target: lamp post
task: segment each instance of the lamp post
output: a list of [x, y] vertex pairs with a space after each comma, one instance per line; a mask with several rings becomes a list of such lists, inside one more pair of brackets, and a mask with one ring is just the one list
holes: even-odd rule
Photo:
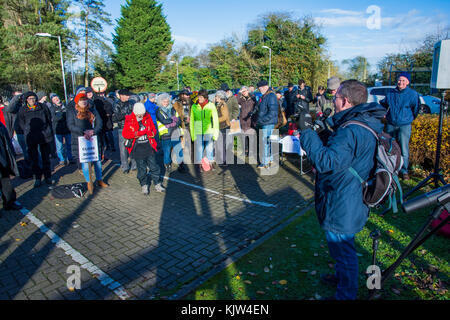
[[267, 46], [262, 46], [262, 48], [267, 49], [269, 49], [269, 87], [271, 87], [271, 48]]
[[180, 90], [179, 87], [179, 78], [178, 65], [178, 61], [174, 61], [172, 60], [170, 61], [169, 62], [169, 63], [174, 64], [174, 63], [176, 64], [177, 74], [177, 88], [178, 92]]
[[71, 58], [71, 74], [72, 86], [74, 96], [75, 94], [75, 80], [73, 65], [73, 61], [78, 59], [74, 58]]
[[65, 77], [64, 68], [64, 64], [62, 52], [61, 40], [60, 36], [54, 36], [48, 33], [38, 33], [34, 35], [36, 36], [43, 37], [47, 37], [56, 38], [58, 39], [60, 55], [61, 63], [62, 74], [64, 89], [65, 98], [66, 104], [68, 100], [67, 97], [67, 93]]

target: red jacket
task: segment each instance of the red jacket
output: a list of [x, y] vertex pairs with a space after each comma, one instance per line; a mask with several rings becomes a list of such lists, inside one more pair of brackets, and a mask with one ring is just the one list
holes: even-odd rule
[[139, 131], [139, 124], [134, 113], [130, 114], [125, 116], [125, 121], [122, 133], [122, 136], [126, 139], [133, 139], [132, 146], [131, 148], [127, 148], [128, 152], [131, 153], [137, 138], [143, 135], [143, 134], [147, 134], [148, 139], [150, 144], [156, 152], [157, 150], [157, 143], [154, 137], [158, 133], [154, 125], [150, 113], [145, 113], [142, 123], [147, 129]]

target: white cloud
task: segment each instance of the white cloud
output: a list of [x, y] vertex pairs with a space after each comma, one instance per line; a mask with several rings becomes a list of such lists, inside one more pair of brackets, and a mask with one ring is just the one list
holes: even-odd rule
[[332, 14], [339, 15], [344, 15], [357, 16], [365, 14], [363, 12], [346, 10], [339, 9], [333, 8], [335, 9], [329, 9], [321, 10], [320, 12]]

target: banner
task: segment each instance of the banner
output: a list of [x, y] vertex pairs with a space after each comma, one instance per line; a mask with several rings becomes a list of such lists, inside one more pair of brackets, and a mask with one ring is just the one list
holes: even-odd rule
[[78, 137], [79, 157], [80, 163], [94, 162], [99, 160], [99, 153], [97, 140], [97, 136], [95, 135], [93, 136], [92, 136], [91, 140], [88, 140], [83, 136]]

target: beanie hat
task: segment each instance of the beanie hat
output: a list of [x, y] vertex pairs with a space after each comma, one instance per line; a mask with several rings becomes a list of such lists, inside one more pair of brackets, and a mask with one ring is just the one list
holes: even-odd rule
[[337, 90], [339, 88], [340, 84], [340, 79], [338, 77], [334, 76], [327, 80], [327, 88], [330, 90]]
[[77, 105], [79, 101], [79, 100], [83, 98], [86, 99], [87, 99], [87, 97], [85, 93], [79, 93], [75, 96], [74, 101]]
[[156, 94], [154, 93], [149, 93], [148, 96], [149, 100], [150, 99], [156, 98]]
[[37, 93], [31, 92], [33, 91], [29, 91], [23, 94], [23, 96], [24, 101], [25, 101], [29, 98], [27, 97], [33, 96], [37, 99], [35, 100], [38, 100], [38, 98], [36, 94]]
[[50, 96], [50, 100], [51, 100], [55, 97], [57, 97], [59, 96], [55, 93], [50, 93], [49, 98]]
[[227, 84], [225, 83], [223, 83], [220, 88], [220, 90], [226, 91], [230, 90]]
[[85, 89], [86, 93], [94, 92], [92, 88], [90, 87], [88, 87]]
[[136, 115], [140, 114], [144, 114], [146, 111], [145, 107], [143, 103], [137, 102], [139, 103], [135, 103], [133, 107], [133, 113]]
[[267, 86], [268, 84], [269, 83], [265, 80], [262, 80], [258, 82], [257, 85], [258, 89], [260, 87]]
[[47, 95], [46, 94], [46, 93], [42, 91], [40, 91], [36, 93], [38, 98], [38, 100], [40, 100]]
[[83, 86], [78, 86], [76, 91], [76, 95], [77, 95], [82, 91], [86, 91], [86, 88]]
[[403, 77], [402, 76], [408, 79], [408, 82], [411, 82], [411, 77], [409, 72], [400, 72], [397, 77], [398, 80], [399, 77]]

